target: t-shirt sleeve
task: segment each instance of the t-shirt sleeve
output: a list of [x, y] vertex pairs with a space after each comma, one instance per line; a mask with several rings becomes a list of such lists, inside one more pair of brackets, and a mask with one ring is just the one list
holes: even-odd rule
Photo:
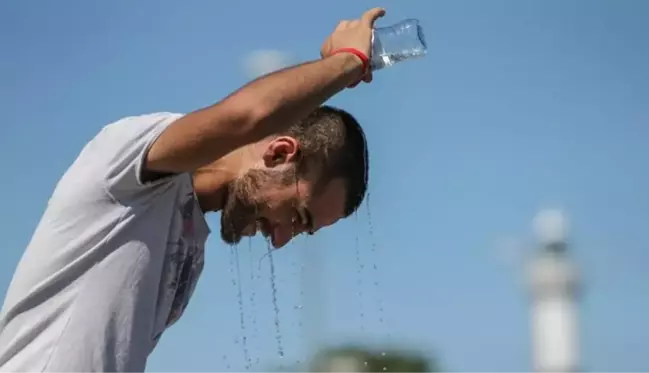
[[172, 113], [156, 113], [152, 114], [124, 118], [103, 128], [99, 136], [101, 160], [97, 163], [105, 168], [105, 182], [107, 191], [117, 199], [122, 199], [139, 192], [171, 182], [177, 175], [172, 174], [157, 178], [153, 181], [143, 181], [142, 174], [144, 170], [146, 156], [151, 146], [168, 126], [184, 115]]

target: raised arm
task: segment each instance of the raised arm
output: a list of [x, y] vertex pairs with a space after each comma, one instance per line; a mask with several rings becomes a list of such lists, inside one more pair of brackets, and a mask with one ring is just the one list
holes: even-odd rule
[[323, 45], [323, 59], [291, 67], [265, 76], [249, 83], [220, 102], [182, 117], [168, 127], [152, 145], [147, 155], [146, 168], [149, 172], [176, 173], [192, 171], [217, 159], [242, 146], [283, 130], [307, 115], [334, 95], [364, 77], [362, 59], [351, 53], [331, 53], [340, 48], [355, 48], [369, 57], [371, 49], [371, 32], [375, 20], [385, 14], [382, 9], [376, 8], [365, 13], [360, 20], [342, 21]]

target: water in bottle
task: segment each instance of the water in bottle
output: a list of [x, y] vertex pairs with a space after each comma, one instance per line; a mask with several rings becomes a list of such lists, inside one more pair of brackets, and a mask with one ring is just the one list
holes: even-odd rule
[[374, 72], [387, 66], [391, 66], [400, 61], [417, 57], [421, 57], [426, 54], [427, 48], [422, 28], [417, 19], [408, 19], [391, 26], [379, 28], [375, 28], [373, 32], [371, 68]]

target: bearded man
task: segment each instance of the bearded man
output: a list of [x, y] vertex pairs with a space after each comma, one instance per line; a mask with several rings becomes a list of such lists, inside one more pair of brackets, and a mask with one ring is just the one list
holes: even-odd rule
[[352, 214], [362, 202], [367, 188], [368, 159], [366, 142], [362, 129], [352, 115], [340, 109], [322, 105], [335, 94], [362, 81], [371, 82], [369, 62], [373, 24], [385, 11], [378, 8], [367, 11], [359, 20], [342, 21], [321, 47], [321, 59], [285, 69], [254, 80], [214, 105], [186, 114], [158, 113], [125, 118], [106, 126], [88, 143], [58, 183], [41, 220], [14, 274], [0, 316], [0, 370], [5, 371], [145, 371], [147, 358], [165, 330], [181, 316], [188, 303], [204, 265], [204, 244], [210, 231], [204, 218], [207, 212], [221, 211], [221, 237], [227, 244], [236, 244], [244, 237], [262, 233], [279, 249], [300, 233], [312, 234]]

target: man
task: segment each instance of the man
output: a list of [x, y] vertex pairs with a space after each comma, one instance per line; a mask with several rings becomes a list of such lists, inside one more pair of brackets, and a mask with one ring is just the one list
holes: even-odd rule
[[184, 115], [162, 113], [126, 118], [104, 127], [86, 146], [58, 184], [10, 285], [0, 317], [0, 369], [4, 371], [144, 371], [147, 359], [164, 330], [181, 317], [203, 268], [203, 247], [209, 231], [204, 218], [206, 212], [221, 211], [221, 238], [232, 245], [260, 230], [279, 249], [299, 233], [313, 233], [353, 213], [362, 202], [366, 189], [368, 162], [364, 134], [355, 119], [345, 111], [321, 105], [338, 92], [361, 81], [372, 81], [367, 65], [374, 21], [385, 13], [379, 8], [367, 12], [358, 20], [342, 21], [321, 47], [322, 59], [285, 69], [253, 81], [215, 105]]

